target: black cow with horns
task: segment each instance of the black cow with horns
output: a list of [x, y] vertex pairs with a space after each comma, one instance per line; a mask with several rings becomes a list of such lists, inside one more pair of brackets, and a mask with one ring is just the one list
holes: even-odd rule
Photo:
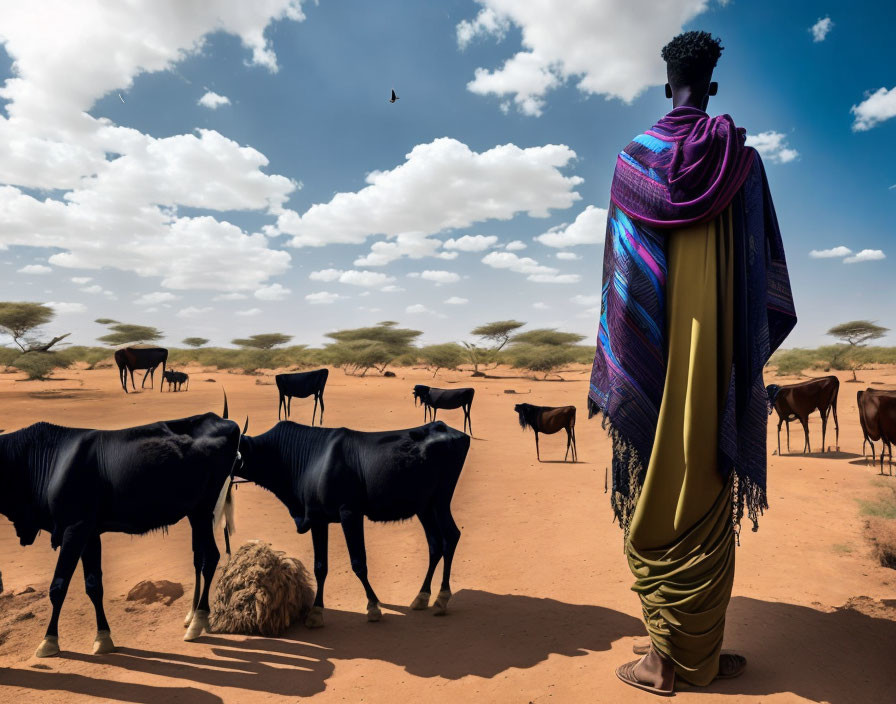
[[[220, 555], [214, 538], [214, 526], [230, 496], [230, 482], [238, 451], [240, 426], [211, 413], [114, 431], [68, 428], [41, 422], [0, 436], [0, 513], [12, 521], [22, 546], [32, 545], [41, 529], [50, 533], [52, 548], [61, 548], [49, 592], [52, 614], [45, 637], [35, 653], [38, 658], [59, 654], [58, 623], [61, 609], [78, 560], [82, 561], [86, 593], [96, 609], [97, 631], [93, 652], [97, 655], [115, 650], [104, 611], [101, 560], [101, 534], [107, 531], [141, 535], [173, 525], [187, 516], [191, 525], [196, 582], [189, 626], [183, 640], [195, 640], [208, 627], [209, 589]], [[200, 577], [205, 580], [200, 593]]]
[[314, 409], [312, 417], [313, 426], [319, 401], [321, 412], [319, 424], [323, 425], [324, 403], [323, 395], [328, 377], [329, 369], [324, 368], [313, 371], [284, 374], [279, 374], [274, 377], [279, 392], [278, 415], [278, 420], [281, 420], [281, 408], [288, 420], [290, 415], [292, 397], [305, 398], [314, 395]]
[[423, 526], [429, 548], [429, 566], [420, 591], [411, 606], [418, 611], [429, 607], [432, 577], [440, 559], [444, 560], [443, 581], [435, 602], [436, 614], [444, 614], [451, 595], [449, 579], [453, 556], [461, 534], [452, 517], [450, 504], [470, 445], [469, 437], [439, 421], [411, 429], [380, 432], [363, 432], [342, 428], [319, 428], [283, 421], [262, 435], [242, 437], [240, 447], [242, 465], [237, 474], [274, 493], [286, 505], [300, 534], [311, 532], [317, 590], [313, 607], [306, 620], [307, 627], [323, 626], [323, 592], [328, 569], [328, 523], [341, 523], [353, 570], [363, 585], [368, 599], [367, 620], [376, 622], [382, 617], [378, 598], [368, 582], [363, 517], [380, 522], [406, 520], [416, 515]]
[[[166, 348], [139, 345], [122, 348], [115, 351], [114, 359], [118, 367], [120, 379], [123, 389], [127, 394], [127, 377], [130, 372], [132, 389], [136, 390], [133, 375], [134, 370], [146, 370], [141, 385], [141, 389], [145, 388], [145, 382], [148, 375], [151, 382], [151, 389], [154, 385], [154, 371], [161, 364], [164, 379], [165, 370], [169, 352]], [[163, 387], [160, 383], [160, 392]]]
[[451, 410], [461, 408], [464, 414], [464, 431], [466, 432], [469, 424], [469, 433], [472, 437], [472, 426], [470, 412], [475, 392], [473, 388], [444, 389], [434, 388], [424, 385], [415, 385], [412, 392], [415, 406], [420, 402], [424, 408], [424, 423], [428, 420], [435, 421], [437, 409]]

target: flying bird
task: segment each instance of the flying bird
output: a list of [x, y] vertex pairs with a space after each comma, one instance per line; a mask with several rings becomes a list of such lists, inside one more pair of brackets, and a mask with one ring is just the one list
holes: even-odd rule
[[125, 102], [123, 98], [120, 93], [118, 93], [118, 97], [119, 97], [122, 103], [126, 103]]
[[391, 94], [390, 103], [395, 103], [399, 98], [396, 94], [394, 90], [395, 89], [392, 89]]

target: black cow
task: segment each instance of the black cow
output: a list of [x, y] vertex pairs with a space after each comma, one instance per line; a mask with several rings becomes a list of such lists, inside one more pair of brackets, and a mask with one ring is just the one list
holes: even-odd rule
[[[215, 514], [222, 511], [238, 449], [240, 433], [238, 425], [211, 413], [114, 431], [79, 429], [40, 423], [0, 436], [0, 469], [3, 473], [0, 513], [10, 519], [23, 546], [32, 544], [41, 529], [50, 533], [52, 548], [61, 547], [49, 592], [52, 614], [45, 638], [37, 650], [36, 657], [58, 655], [58, 617], [79, 558], [83, 565], [86, 592], [96, 609], [97, 634], [93, 649], [94, 654], [111, 652], [114, 648], [102, 603], [101, 534], [107, 532], [143, 534], [170, 526], [187, 516], [193, 531], [193, 549], [196, 581], [189, 627], [184, 640], [194, 640], [208, 627], [209, 589], [220, 556], [214, 537]], [[205, 582], [200, 594], [200, 576]]]
[[164, 375], [169, 350], [159, 347], [152, 347], [137, 346], [121, 348], [115, 351], [114, 358], [119, 370], [120, 381], [126, 393], [127, 375], [129, 371], [132, 387], [135, 391], [133, 371], [146, 369], [141, 385], [142, 390], [145, 386], [145, 381], [148, 375], [151, 381], [151, 389], [154, 385], [154, 371], [160, 364]]
[[323, 625], [323, 594], [327, 568], [328, 523], [341, 523], [353, 569], [364, 587], [368, 600], [368, 621], [378, 621], [381, 616], [378, 599], [368, 581], [363, 520], [365, 516], [374, 521], [398, 521], [417, 516], [422, 523], [429, 548], [429, 566], [420, 591], [411, 606], [417, 610], [429, 607], [432, 577], [440, 559], [444, 559], [443, 582], [435, 603], [436, 614], [444, 614], [451, 595], [449, 580], [452, 560], [461, 533], [452, 518], [450, 504], [471, 442], [469, 437], [439, 421], [411, 429], [381, 432], [363, 432], [340, 428], [319, 428], [282, 421], [261, 436], [242, 436], [240, 450], [243, 465], [238, 474], [272, 492], [287, 506], [299, 533], [312, 532], [317, 590], [314, 605], [305, 623], [311, 628]]
[[323, 395], [328, 377], [328, 369], [324, 368], [313, 371], [275, 375], [275, 381], [279, 392], [278, 415], [278, 420], [281, 420], [281, 407], [288, 420], [291, 410], [291, 397], [305, 398], [314, 395], [314, 409], [312, 419], [313, 426], [319, 401], [321, 410], [320, 424], [323, 425], [324, 402]]
[[[170, 392], [172, 389], [172, 384], [174, 392], [189, 389], [189, 376], [187, 373], [170, 370], [163, 372], [163, 383], [167, 382], [169, 390]], [[183, 388], [186, 383], [186, 389]]]
[[424, 385], [415, 385], [412, 393], [414, 398], [415, 407], [419, 401], [424, 406], [424, 423], [428, 420], [436, 421], [436, 410], [441, 409], [449, 410], [462, 408], [464, 415], [464, 431], [466, 432], [469, 423], [469, 433], [472, 437], [472, 426], [470, 412], [475, 392], [474, 388], [442, 389], [434, 388]]

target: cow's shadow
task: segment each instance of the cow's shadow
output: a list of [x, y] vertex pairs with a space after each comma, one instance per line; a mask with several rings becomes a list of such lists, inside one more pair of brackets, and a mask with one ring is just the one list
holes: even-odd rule
[[[471, 675], [490, 679], [512, 668], [531, 668], [553, 655], [572, 657], [609, 649], [617, 639], [643, 633], [641, 622], [632, 616], [598, 606], [569, 604], [553, 600], [466, 590], [456, 593], [448, 616], [434, 619], [430, 612], [387, 613], [381, 623], [367, 624], [360, 613], [326, 610], [326, 628], [310, 631], [298, 625], [280, 639], [236, 636], [206, 636], [186, 654], [123, 648], [117, 653], [100, 658], [68, 653], [67, 658], [164, 677], [196, 683], [197, 687], [158, 687], [138, 686], [75, 675], [16, 670], [1, 671], [5, 682], [38, 690], [61, 689], [124, 701], [147, 702], [147, 688], [156, 690], [162, 701], [211, 686], [236, 688], [292, 697], [308, 696], [324, 691], [337, 661], [352, 659], [378, 660], [396, 665], [415, 677], [456, 680]], [[893, 602], [866, 602], [870, 609], [840, 608], [829, 613], [805, 606], [735, 597], [728, 612], [725, 645], [748, 656], [748, 671], [736, 680], [719, 681], [700, 691], [710, 694], [765, 696], [788, 692], [814, 701], [847, 704], [858, 701], [889, 701], [896, 686], [896, 670], [892, 667], [890, 643], [896, 642], [896, 625]], [[611, 674], [613, 663], [593, 673], [593, 681], [620, 687]], [[204, 691], [208, 702], [218, 701]]]
[[[117, 666], [131, 671], [195, 682], [199, 687], [210, 686], [244, 689], [291, 697], [306, 697], [323, 691], [337, 660], [368, 659], [394, 663], [416, 677], [456, 680], [471, 675], [489, 679], [511, 668], [531, 668], [552, 655], [575, 657], [609, 649], [616, 640], [645, 632], [640, 619], [608, 608], [516, 595], [502, 595], [476, 590], [461, 590], [452, 597], [447, 617], [433, 617], [433, 610], [419, 611], [384, 605], [385, 615], [380, 623], [367, 623], [362, 613], [325, 609], [325, 628], [310, 630], [300, 625], [292, 627], [282, 639], [210, 634], [199, 639], [188, 654], [162, 652], [125, 647], [100, 659], [86, 654], [66, 652], [62, 656], [82, 662]], [[102, 696], [110, 697], [107, 687]]]

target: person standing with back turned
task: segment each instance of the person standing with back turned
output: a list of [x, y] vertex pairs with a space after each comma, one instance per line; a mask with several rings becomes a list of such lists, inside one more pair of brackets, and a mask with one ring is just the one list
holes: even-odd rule
[[693, 31], [679, 35], [661, 50], [669, 72], [666, 93], [674, 108], [647, 132], [638, 135], [618, 156], [612, 187], [605, 248], [601, 313], [589, 397], [589, 414], [602, 413], [613, 442], [612, 509], [624, 532], [626, 553], [650, 640], [643, 658], [617, 668], [617, 676], [628, 684], [657, 694], [672, 695], [677, 678], [698, 686], [743, 673], [746, 658], [720, 650], [733, 581], [736, 533], [745, 512], [757, 530], [758, 515], [767, 507], [766, 480], [767, 397], [762, 374], [765, 363], [797, 323], [780, 233], [762, 162], [754, 149], [745, 146], [745, 132], [727, 114], [710, 118], [704, 110], [719, 86], [710, 79], [723, 48], [709, 33]]

